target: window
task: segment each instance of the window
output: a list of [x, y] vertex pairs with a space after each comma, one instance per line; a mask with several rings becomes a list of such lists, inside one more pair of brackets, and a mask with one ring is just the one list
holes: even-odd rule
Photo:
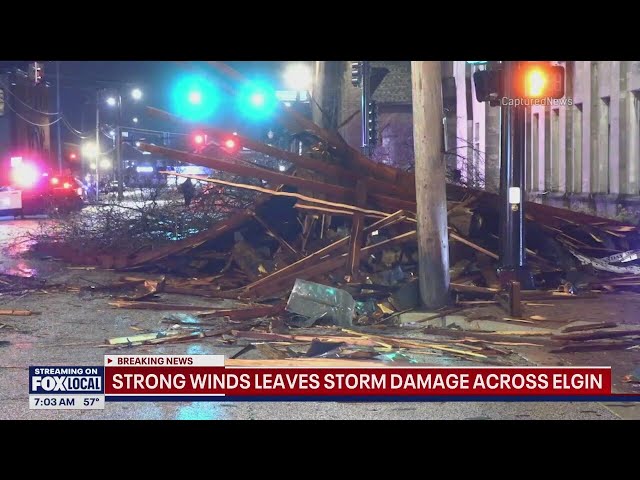
[[545, 188], [550, 191], [559, 191], [561, 186], [560, 177], [559, 161], [560, 159], [560, 134], [559, 130], [560, 124], [559, 109], [551, 109], [551, 149], [549, 161], [550, 165], [545, 170], [546, 185]]
[[0, 88], [0, 116], [4, 115], [5, 113], [5, 104], [4, 89]]
[[598, 104], [598, 148], [597, 155], [592, 157], [595, 161], [592, 165], [592, 172], [593, 186], [592, 191], [596, 193], [609, 193], [609, 158], [610, 130], [609, 109], [610, 97], [603, 97]]
[[540, 158], [539, 151], [539, 113], [533, 114], [532, 129], [532, 163], [533, 169], [532, 182], [532, 190], [536, 191], [540, 188], [539, 167], [539, 162]]
[[582, 191], [582, 148], [584, 139], [583, 138], [583, 105], [581, 104], [575, 104], [573, 108], [573, 139], [572, 143], [573, 147], [573, 158], [568, 160], [568, 162], [572, 161], [572, 165], [571, 174], [569, 174], [569, 170], [567, 170], [567, 180], [572, 187], [572, 192], [578, 193]]

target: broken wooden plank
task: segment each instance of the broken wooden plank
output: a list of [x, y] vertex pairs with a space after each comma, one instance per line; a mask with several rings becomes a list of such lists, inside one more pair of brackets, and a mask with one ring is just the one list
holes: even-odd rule
[[558, 340], [577, 341], [584, 341], [609, 338], [615, 338], [620, 337], [640, 335], [640, 329], [626, 329], [622, 330], [604, 330], [592, 332], [560, 334], [553, 335], [553, 338]]
[[590, 322], [585, 324], [573, 325], [568, 325], [560, 330], [563, 333], [568, 333], [580, 331], [601, 329], [608, 328], [613, 328], [618, 326], [618, 324], [614, 322]]
[[[349, 253], [347, 263], [347, 268], [352, 280], [357, 282], [359, 273], [360, 255], [362, 245], [363, 237], [364, 217], [362, 212], [355, 212], [352, 221], [352, 225], [349, 248]], [[363, 207], [366, 205], [367, 193], [365, 181], [359, 180], [356, 186], [356, 206]]]
[[[340, 251], [348, 246], [350, 237], [347, 236], [327, 246], [288, 266], [281, 269], [245, 287], [248, 292], [258, 287], [267, 283], [272, 284], [285, 278], [289, 278], [296, 273], [309, 266], [319, 263], [319, 260], [327, 256], [332, 253]], [[398, 211], [390, 215], [387, 215], [382, 219], [375, 222], [369, 226], [364, 228], [363, 233], [367, 233], [387, 227], [405, 218], [404, 211]]]
[[302, 254], [293, 247], [283, 238], [266, 222], [258, 215], [254, 212], [254, 218], [257, 222], [261, 224], [268, 234], [277, 241], [282, 246], [284, 250], [294, 255], [298, 259], [302, 257]]
[[449, 232], [449, 237], [454, 240], [458, 241], [472, 248], [477, 251], [486, 255], [494, 259], [498, 260], [498, 255], [476, 244], [465, 238], [461, 235], [452, 231], [450, 227]]
[[33, 314], [34, 312], [27, 310], [0, 310], [0, 315], [13, 316], [29, 316]]
[[131, 346], [162, 343], [188, 339], [203, 338], [204, 334], [201, 332], [190, 332], [186, 333], [178, 330], [170, 330], [169, 331], [121, 337], [112, 338], [107, 340], [108, 345], [113, 346]]
[[258, 343], [254, 344], [255, 348], [264, 356], [269, 359], [284, 359], [288, 357], [286, 353], [277, 349], [271, 345], [264, 343]]
[[137, 309], [144, 309], [164, 311], [193, 311], [202, 312], [202, 316], [228, 317], [234, 320], [244, 320], [279, 314], [283, 311], [284, 305], [262, 305], [248, 308], [232, 309], [225, 308], [223, 309], [217, 309], [210, 306], [180, 305], [155, 302], [127, 301], [117, 301], [115, 302], [109, 302], [109, 304], [118, 308]]
[[[127, 268], [161, 260], [169, 256], [184, 252], [199, 246], [206, 242], [217, 238], [225, 233], [236, 230], [242, 225], [253, 217], [252, 212], [247, 210], [239, 212], [203, 231], [191, 237], [145, 251], [134, 254], [130, 256], [121, 257], [116, 257], [114, 261], [116, 268]], [[258, 206], [269, 198], [265, 196], [257, 199], [254, 206]]]
[[[270, 368], [279, 367], [298, 367], [302, 368], [331, 367], [350, 367], [354, 368], [383, 367], [389, 366], [389, 364], [379, 361], [367, 361], [344, 359], [333, 359], [318, 357], [301, 357], [303, 358], [273, 359], [225, 359], [225, 367], [236, 367], [257, 368], [266, 367]], [[408, 366], [418, 366], [418, 364], [412, 364]]]
[[451, 283], [450, 286], [451, 289], [457, 292], [464, 293], [475, 293], [494, 294], [499, 293], [501, 289], [495, 288], [482, 287], [471, 285], [465, 285], [457, 283]]
[[550, 353], [563, 353], [580, 352], [599, 351], [612, 350], [625, 349], [635, 345], [639, 342], [629, 341], [622, 341], [613, 343], [596, 342], [590, 342], [582, 344], [571, 344], [550, 350]]

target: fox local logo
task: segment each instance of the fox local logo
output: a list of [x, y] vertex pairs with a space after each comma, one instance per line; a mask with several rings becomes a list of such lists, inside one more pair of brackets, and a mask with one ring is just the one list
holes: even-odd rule
[[30, 367], [30, 393], [53, 393], [86, 392], [94, 393], [103, 391], [103, 367]]

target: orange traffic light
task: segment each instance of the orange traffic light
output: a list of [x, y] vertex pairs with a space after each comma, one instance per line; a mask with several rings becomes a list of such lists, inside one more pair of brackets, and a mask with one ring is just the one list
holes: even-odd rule
[[551, 65], [546, 63], [522, 62], [519, 66], [514, 81], [515, 97], [524, 99], [561, 98], [564, 96], [565, 84], [565, 71], [564, 67]]

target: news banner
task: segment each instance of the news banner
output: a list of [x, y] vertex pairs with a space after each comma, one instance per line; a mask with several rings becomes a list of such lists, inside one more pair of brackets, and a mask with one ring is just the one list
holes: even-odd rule
[[576, 400], [611, 396], [611, 367], [424, 367], [420, 366], [288, 367], [281, 366], [245, 367], [225, 365], [225, 357], [220, 355], [104, 355], [104, 366], [30, 366], [29, 371], [29, 403], [31, 409], [105, 409], [105, 402], [166, 401], [299, 400], [374, 400], [378, 401], [445, 400]]

